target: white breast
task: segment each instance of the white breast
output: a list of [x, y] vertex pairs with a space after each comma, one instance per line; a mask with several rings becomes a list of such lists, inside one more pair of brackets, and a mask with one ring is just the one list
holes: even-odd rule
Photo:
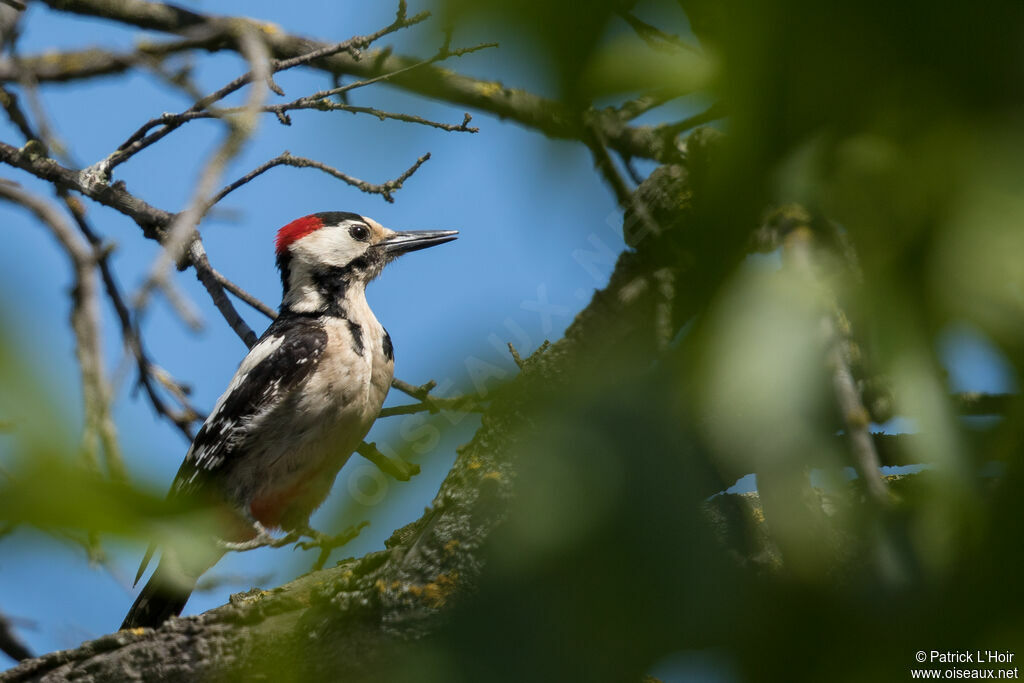
[[[328, 336], [328, 342], [315, 370], [295, 397], [266, 417], [262, 432], [268, 435], [263, 444], [252, 444], [253, 451], [261, 451], [257, 456], [245, 458], [247, 471], [234, 473], [239, 479], [247, 482], [237, 502], [247, 510], [255, 501], [293, 500], [288, 505], [311, 513], [328, 494], [338, 472], [368, 432], [380, 410], [393, 378], [393, 361], [383, 353], [384, 330], [365, 304], [364, 308], [350, 310], [350, 320], [359, 322], [361, 353], [348, 319], [325, 317], [324, 328]], [[278, 434], [285, 438], [275, 438], [270, 434]]]

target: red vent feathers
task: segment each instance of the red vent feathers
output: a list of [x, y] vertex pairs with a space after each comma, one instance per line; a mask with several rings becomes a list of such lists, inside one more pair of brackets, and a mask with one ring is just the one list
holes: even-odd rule
[[278, 232], [276, 238], [276, 253], [280, 255], [294, 242], [322, 227], [324, 223], [315, 215], [309, 215], [295, 220], [281, 228]]

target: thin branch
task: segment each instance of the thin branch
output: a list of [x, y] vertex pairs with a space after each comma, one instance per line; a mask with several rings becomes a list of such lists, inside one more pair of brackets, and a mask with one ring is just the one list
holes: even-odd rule
[[[198, 100], [188, 109], [177, 115], [164, 115], [146, 122], [128, 138], [110, 155], [96, 165], [96, 172], [107, 178], [114, 168], [175, 130], [188, 121], [199, 117], [193, 116], [209, 107], [253, 81], [267, 85], [276, 92], [283, 94], [273, 83], [273, 75], [282, 71], [313, 62], [346, 51], [356, 57], [359, 50], [368, 46], [381, 37], [425, 20], [430, 13], [422, 13], [410, 18], [406, 18], [406, 7], [404, 1], [397, 10], [395, 22], [371, 35], [353, 37], [343, 42], [322, 46], [290, 59], [263, 61], [258, 68], [254, 67], [248, 72], [236, 78], [221, 88]], [[246, 35], [261, 35], [260, 29], [246, 22], [237, 23], [240, 39], [244, 41]], [[158, 127], [157, 131], [149, 132]]]
[[[521, 90], [506, 87], [498, 82], [472, 78], [430, 65], [423, 67], [412, 76], [404, 75], [389, 80], [390, 84], [417, 94], [493, 114], [539, 131], [550, 137], [576, 139], [580, 136], [579, 113], [574, 107]], [[215, 17], [157, 2], [126, 1], [113, 4], [106, 0], [42, 0], [56, 10], [88, 15], [156, 31], [188, 35], [199, 27], [222, 26], [227, 22], [247, 23], [259, 29], [264, 24], [241, 17]], [[615, 111], [590, 111], [593, 124], [601, 128], [610, 147], [629, 156], [667, 161], [677, 160], [679, 152], [650, 126], [628, 127]], [[27, 58], [24, 64], [41, 80], [70, 80], [106, 73], [120, 73], [131, 67], [124, 54], [111, 53], [104, 59], [90, 51], [89, 55], [73, 52]], [[418, 60], [374, 50], [366, 53], [358, 60], [343, 51], [320, 59], [307, 65], [331, 74], [367, 78], [397, 70]], [[265, 36], [274, 58], [287, 59], [304, 55], [327, 44], [277, 30]], [[202, 46], [209, 50], [236, 49], [229, 41]], [[0, 64], [0, 80], [9, 78]]]
[[[609, 153], [604, 136], [600, 128], [591, 125], [588, 135], [584, 137], [584, 141], [591, 150], [597, 170], [601, 173], [612, 190], [620, 207], [625, 211], [628, 217], [631, 211], [635, 221], [628, 220], [624, 222], [624, 233], [627, 243], [634, 247], [646, 235], [656, 235], [660, 233], [660, 229], [640, 193], [630, 189], [616, 167]], [[671, 307], [663, 300], [659, 305], [659, 330], [665, 330], [671, 327], [670, 321], [663, 318], [670, 313]], [[670, 331], [658, 338], [659, 347], [667, 345]], [[630, 222], [638, 223], [639, 229], [625, 229]], [[675, 291], [666, 291], [663, 299], [671, 298]]]
[[262, 164], [237, 180], [225, 187], [210, 200], [208, 208], [216, 204], [229, 194], [274, 167], [284, 165], [299, 168], [314, 168], [322, 171], [366, 193], [379, 194], [388, 202], [394, 202], [392, 193], [400, 189], [404, 184], [430, 157], [429, 153], [425, 154], [397, 178], [381, 184], [372, 184], [346, 174], [324, 163], [302, 157], [293, 156], [286, 150], [280, 155]]
[[643, 182], [644, 178], [642, 174], [638, 172], [631, 158], [627, 157], [620, 152], [617, 153], [624, 168], [635, 186], [639, 186]]
[[371, 115], [381, 120], [393, 120], [431, 127], [449, 132], [460, 132], [475, 133], [479, 132], [479, 128], [471, 126], [472, 116], [465, 112], [463, 121], [458, 124], [450, 124], [432, 120], [420, 116], [382, 110], [373, 107], [359, 106], [324, 100], [313, 102], [292, 106], [288, 104], [271, 105], [264, 107], [263, 111], [276, 114], [281, 121], [289, 125], [290, 121], [286, 115], [286, 111], [309, 109], [320, 111], [337, 111]]
[[385, 473], [400, 481], [407, 481], [420, 472], [420, 466], [401, 459], [389, 457], [381, 452], [374, 442], [363, 442], [357, 447], [355, 452], [370, 461]]
[[10, 61], [0, 62], [0, 82], [17, 82], [20, 70], [30, 74], [37, 83], [60, 83], [122, 73], [134, 67], [152, 65], [154, 60], [162, 60], [175, 54], [197, 49], [216, 51], [228, 49], [229, 37], [223, 26], [211, 23], [194, 28], [185, 39], [153, 43], [148, 41], [140, 42], [132, 51], [117, 52], [98, 47], [62, 52], [48, 52], [44, 55], [21, 57], [17, 66]]
[[477, 399], [471, 396], [459, 396], [450, 398], [439, 398], [431, 397], [427, 400], [418, 403], [395, 406], [383, 408], [377, 416], [381, 418], [413, 414], [424, 412], [436, 414], [442, 410], [457, 410], [467, 412], [483, 412], [485, 408]]
[[[864, 484], [869, 496], [879, 505], [888, 506], [891, 500], [880, 469], [880, 460], [870, 430], [870, 416], [864, 405], [850, 366], [849, 357], [849, 341], [840, 331], [835, 319], [837, 313], [834, 302], [829, 301], [830, 310], [821, 317], [821, 328], [827, 344], [827, 364], [832, 373], [833, 390], [853, 458], [853, 463]], [[786, 239], [786, 248], [794, 268], [811, 283], [819, 282], [813, 249], [813, 232], [808, 226], [800, 226], [791, 231]], [[832, 296], [826, 292], [826, 296], [831, 300]]]
[[435, 388], [437, 384], [433, 379], [424, 384], [419, 386], [414, 385], [396, 378], [392, 379], [392, 387], [416, 399], [423, 401], [427, 400], [429, 396], [429, 392]]
[[[478, 133], [480, 128], [469, 126], [473, 116], [465, 112], [463, 121], [458, 124], [443, 123], [419, 116], [396, 112], [391, 112], [367, 106], [358, 106], [321, 99], [311, 100], [301, 98], [293, 102], [267, 105], [260, 108], [260, 113], [271, 113], [276, 115], [279, 121], [285, 125], [291, 125], [291, 120], [287, 113], [291, 111], [311, 110], [322, 111], [336, 111], [370, 115], [382, 120], [394, 120], [426, 126], [450, 132]], [[176, 121], [184, 122], [201, 119], [219, 118], [225, 115], [238, 112], [240, 108], [229, 107], [215, 110], [186, 113], [175, 115], [164, 115], [161, 119], [165, 121]]]
[[[125, 190], [122, 184], [108, 185], [89, 173], [73, 171], [42, 155], [31, 144], [19, 149], [0, 141], [0, 161], [30, 173], [39, 178], [75, 191], [130, 217], [138, 224], [147, 238], [162, 242], [166, 234], [166, 230], [174, 215], [152, 206]], [[218, 309], [243, 341], [255, 340], [255, 336], [245, 324], [226, 295], [220, 282], [214, 275], [201, 243], [194, 241], [187, 254], [197, 271], [197, 276], [206, 288]], [[198, 263], [193, 259], [202, 256]]]
[[[593, 156], [595, 166], [605, 179], [612, 191], [619, 205], [624, 211], [633, 207], [633, 191], [626, 183], [616, 168], [613, 160], [609, 154], [602, 137], [598, 133], [593, 133], [590, 139], [586, 142]], [[648, 220], [646, 209], [645, 208], [641, 216]]]
[[59, 186], [67, 187], [132, 218], [143, 230], [145, 237], [159, 241], [163, 239], [166, 227], [172, 222], [173, 214], [152, 206], [128, 192], [121, 184], [108, 185], [83, 172], [68, 169], [41, 153], [37, 147], [29, 144], [20, 149], [0, 141], [0, 161]]
[[258, 339], [257, 335], [247, 324], [231, 303], [227, 296], [221, 283], [223, 277], [216, 273], [210, 264], [203, 245], [199, 239], [194, 239], [189, 248], [189, 258], [195, 269], [197, 278], [207, 290], [214, 303], [228, 324], [248, 348], [252, 348]]
[[674, 140], [678, 135], [691, 129], [722, 118], [725, 116], [724, 107], [719, 103], [715, 103], [703, 111], [674, 123], [666, 124], [661, 124], [654, 129], [656, 133], [669, 139]]
[[387, 81], [438, 62], [446, 60], [452, 57], [459, 57], [486, 49], [499, 47], [497, 43], [482, 43], [475, 46], [451, 50], [446, 42], [433, 57], [408, 64], [394, 70], [330, 89], [319, 91], [311, 95], [298, 99], [296, 103], [312, 102], [345, 93], [377, 83]]
[[217, 270], [211, 267], [210, 272], [213, 278], [225, 289], [256, 310], [272, 320], [277, 317], [277, 313], [274, 309], [227, 278]]
[[678, 36], [666, 32], [640, 19], [627, 10], [621, 9], [616, 12], [623, 20], [627, 22], [637, 35], [651, 47], [658, 50], [670, 49], [675, 50], [681, 48], [693, 52], [701, 52], [697, 47], [686, 42]]
[[[432, 381], [418, 387], [396, 378], [392, 382], [392, 387], [418, 400], [418, 403], [408, 404], [383, 408], [379, 413], [377, 417], [382, 418], [426, 412], [436, 414], [443, 410], [457, 410], [467, 412], [483, 412], [485, 407], [479, 398], [469, 395], [465, 395], [447, 398], [432, 396], [429, 392], [436, 387], [436, 382]], [[520, 358], [518, 362], [525, 362]]]
[[667, 91], [659, 93], [651, 93], [642, 95], [634, 99], [627, 101], [617, 108], [616, 112], [622, 121], [629, 121], [638, 117], [679, 97], [679, 93], [674, 93]]
[[508, 348], [510, 353], [516, 365], [519, 369], [523, 369], [525, 361], [522, 358], [520, 354], [513, 344], [509, 341]]
[[[471, 47], [451, 50], [446, 44], [432, 57], [377, 76], [311, 94], [285, 104], [264, 106], [260, 111], [276, 114], [283, 122], [288, 123], [287, 111], [309, 109], [323, 110], [360, 111], [385, 118], [394, 118], [454, 131], [463, 130], [475, 132], [467, 128], [468, 118], [459, 127], [435, 122], [409, 115], [392, 114], [368, 108], [357, 108], [346, 104], [327, 102], [326, 98], [344, 94], [356, 89], [382, 82], [416, 69], [453, 57], [458, 57], [495, 46], [497, 43], [488, 43]], [[95, 165], [96, 173], [107, 178], [113, 168], [164, 137], [189, 121], [214, 117], [221, 117], [240, 110], [236, 108], [209, 110], [210, 105], [241, 86], [237, 80], [198, 102], [187, 110], [179, 114], [165, 114], [146, 123], [123, 143], [118, 148], [114, 153]], [[148, 133], [159, 125], [159, 130]]]

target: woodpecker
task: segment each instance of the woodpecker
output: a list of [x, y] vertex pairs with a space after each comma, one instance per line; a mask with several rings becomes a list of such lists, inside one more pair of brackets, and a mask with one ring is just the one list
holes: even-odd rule
[[[321, 212], [297, 219], [281, 228], [276, 236], [276, 257], [284, 290], [279, 315], [250, 350], [196, 436], [172, 484], [169, 498], [194, 500], [226, 512], [236, 535], [226, 541], [245, 541], [269, 529], [306, 530], [310, 514], [325, 500], [340, 469], [368, 432], [380, 410], [393, 378], [394, 357], [392, 341], [367, 304], [364, 288], [398, 255], [455, 240], [458, 231], [393, 231], [364, 216], [346, 212]], [[182, 611], [200, 575], [214, 565], [226, 551], [215, 539], [200, 539], [186, 558], [167, 549], [120, 628], [155, 627]], [[135, 581], [139, 581], [156, 548], [150, 545]]]

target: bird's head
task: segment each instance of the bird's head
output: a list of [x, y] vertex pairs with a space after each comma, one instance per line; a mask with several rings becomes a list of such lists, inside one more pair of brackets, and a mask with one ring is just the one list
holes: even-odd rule
[[347, 212], [322, 212], [301, 217], [278, 230], [276, 241], [277, 263], [281, 273], [284, 292], [282, 308], [304, 313], [320, 312], [342, 298], [353, 288], [361, 292], [365, 285], [379, 274], [386, 264], [401, 254], [456, 240], [457, 230], [425, 231], [393, 231], [370, 218]]

